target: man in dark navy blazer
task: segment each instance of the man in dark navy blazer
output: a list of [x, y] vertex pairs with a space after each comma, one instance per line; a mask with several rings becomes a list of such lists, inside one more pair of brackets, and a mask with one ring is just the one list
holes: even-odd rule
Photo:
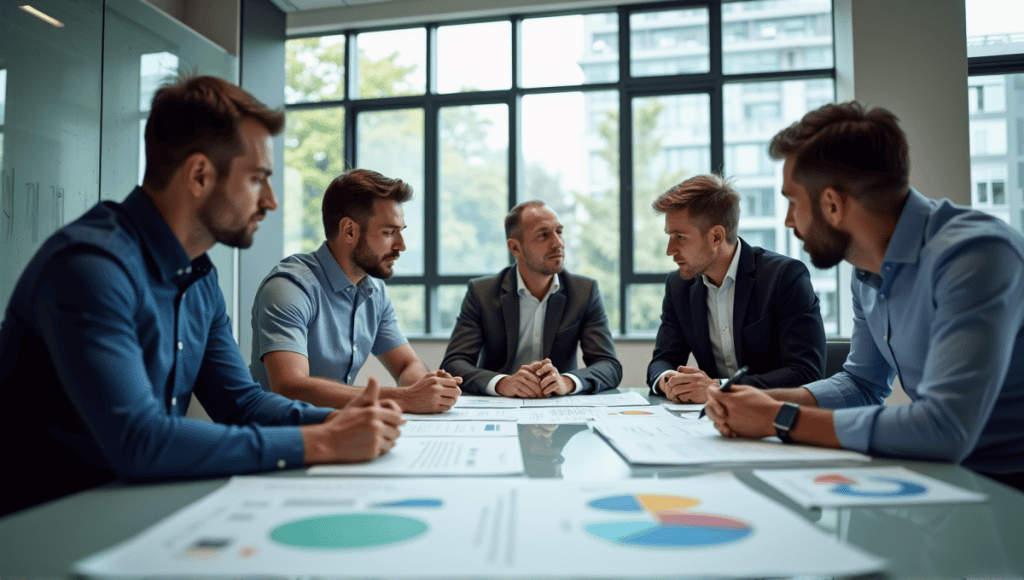
[[[652, 360], [648, 367], [647, 381], [653, 393], [677, 402], [704, 403], [708, 385], [718, 384], [744, 366], [750, 367], [742, 383], [766, 389], [797, 386], [822, 378], [825, 358], [825, 336], [817, 299], [806, 266], [800, 261], [748, 244], [738, 237], [739, 197], [730, 183], [716, 174], [694, 176], [665, 192], [652, 204], [655, 210], [666, 215], [667, 252], [677, 264], [679, 272], [668, 275], [662, 316]], [[692, 352], [698, 368], [686, 365]]]
[[[445, 371], [463, 379], [462, 388], [466, 393], [528, 398], [538, 398], [571, 394], [587, 394], [617, 387], [623, 372], [616, 356], [606, 314], [597, 283], [593, 279], [568, 273], [563, 269], [564, 249], [561, 224], [556, 214], [541, 201], [528, 201], [515, 206], [505, 219], [507, 244], [517, 263], [492, 276], [475, 279], [470, 282], [441, 367]], [[582, 350], [584, 368], [577, 368], [577, 350]]]

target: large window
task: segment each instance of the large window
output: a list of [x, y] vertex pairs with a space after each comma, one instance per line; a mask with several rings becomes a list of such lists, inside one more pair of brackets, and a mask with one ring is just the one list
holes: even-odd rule
[[995, 0], [968, 0], [966, 4], [967, 27], [968, 81], [968, 97], [970, 136], [972, 206], [1001, 218], [1019, 230], [1024, 230], [1024, 20], [1020, 19], [1018, 3]]
[[[834, 100], [831, 0], [767, 1], [705, 1], [602, 9], [580, 14], [515, 15], [500, 19], [381, 30], [344, 30], [327, 36], [295, 38], [288, 41], [285, 213], [285, 253], [312, 250], [323, 241], [319, 200], [329, 181], [348, 167], [366, 167], [412, 183], [418, 195], [405, 207], [407, 248], [387, 285], [404, 328], [411, 335], [447, 336], [453, 327], [468, 281], [512, 263], [503, 233], [503, 218], [512, 204], [539, 198], [557, 211], [565, 228], [568, 270], [598, 279], [614, 334], [649, 338], [657, 330], [666, 276], [675, 266], [665, 254], [664, 220], [650, 208], [655, 197], [688, 176], [716, 170], [732, 177], [743, 197], [740, 230], [747, 242], [802, 259], [799, 243], [784, 228], [786, 205], [780, 195], [781, 165], [766, 156], [769, 138], [810, 109]], [[837, 273], [811, 270], [823, 306], [837, 303]], [[822, 308], [828, 334], [840, 331], [835, 308]]]

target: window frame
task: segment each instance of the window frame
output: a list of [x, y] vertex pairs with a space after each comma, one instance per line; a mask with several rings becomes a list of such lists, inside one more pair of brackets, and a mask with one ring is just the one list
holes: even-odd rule
[[[834, 100], [836, 72], [834, 31], [832, 46], [832, 67], [809, 69], [730, 74], [723, 72], [722, 2], [715, 0], [687, 0], [510, 14], [504, 17], [484, 17], [376, 27], [332, 29], [308, 34], [288, 35], [287, 40], [338, 35], [345, 35], [344, 99], [285, 104], [286, 112], [339, 107], [344, 108], [343, 147], [345, 167], [354, 167], [358, 157], [357, 128], [360, 113], [415, 108], [424, 110], [424, 191], [416, 192], [424, 198], [423, 275], [394, 275], [386, 284], [421, 286], [425, 313], [423, 338], [439, 338], [449, 331], [436, 328], [440, 313], [435, 295], [439, 286], [466, 285], [472, 279], [486, 274], [439, 274], [440, 224], [438, 191], [439, 167], [439, 111], [446, 107], [505, 103], [509, 116], [507, 209], [517, 204], [521, 179], [519, 149], [519, 102], [523, 96], [568, 92], [617, 91], [619, 100], [619, 245], [618, 326], [611, 329], [617, 339], [653, 339], [652, 333], [629, 332], [629, 292], [632, 285], [663, 284], [669, 268], [663, 273], [637, 273], [634, 261], [635, 230], [629, 225], [634, 222], [633, 100], [637, 98], [705, 93], [710, 98], [710, 156], [712, 172], [725, 169], [724, 92], [725, 84], [822, 79], [832, 81]], [[618, 81], [537, 87], [521, 87], [521, 38], [523, 21], [535, 18], [615, 13], [618, 20]], [[500, 21], [511, 22], [512, 85], [510, 89], [454, 93], [435, 93], [437, 72], [435, 47], [438, 27]], [[630, 75], [632, 50], [630, 20], [634, 13], [695, 8], [708, 10], [708, 72], [634, 77]], [[359, 52], [353, 55], [354, 37], [362, 33], [425, 27], [426, 91], [421, 95], [373, 98], [353, 98]], [[778, 241], [785, 246], [779, 253], [792, 254], [788, 239]], [[510, 254], [506, 263], [515, 263]]]

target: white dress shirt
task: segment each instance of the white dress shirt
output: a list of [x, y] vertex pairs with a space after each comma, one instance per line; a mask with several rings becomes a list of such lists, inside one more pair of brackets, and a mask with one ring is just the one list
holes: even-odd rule
[[[543, 334], [548, 298], [561, 287], [557, 274], [553, 278], [548, 291], [541, 300], [537, 300], [528, 290], [517, 265], [515, 269], [517, 281], [517, 292], [519, 296], [520, 316], [519, 341], [515, 360], [512, 368], [518, 369], [522, 366], [541, 360], [543, 345]], [[498, 374], [489, 381], [486, 388], [488, 393], [492, 395], [499, 395], [496, 389], [496, 384], [508, 374]], [[562, 373], [567, 376], [575, 383], [575, 393], [580, 393], [582, 389], [582, 381], [570, 373]]]
[[[737, 242], [729, 268], [720, 287], [715, 285], [706, 275], [702, 275], [702, 280], [707, 289], [707, 295], [709, 338], [719, 377], [732, 376], [739, 368], [735, 351], [733, 319], [736, 274], [740, 255], [740, 243]], [[669, 370], [662, 373], [656, 381], [656, 392], [664, 394], [659, 385], [666, 374], [673, 371]]]

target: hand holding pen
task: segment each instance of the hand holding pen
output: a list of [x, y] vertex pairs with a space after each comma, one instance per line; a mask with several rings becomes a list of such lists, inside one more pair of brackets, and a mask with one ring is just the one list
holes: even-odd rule
[[[720, 392], [729, 392], [731, 389], [731, 385], [743, 379], [749, 371], [749, 366], [743, 366], [719, 387]], [[699, 414], [699, 418], [703, 418], [706, 414], [705, 409], [702, 409]]]

